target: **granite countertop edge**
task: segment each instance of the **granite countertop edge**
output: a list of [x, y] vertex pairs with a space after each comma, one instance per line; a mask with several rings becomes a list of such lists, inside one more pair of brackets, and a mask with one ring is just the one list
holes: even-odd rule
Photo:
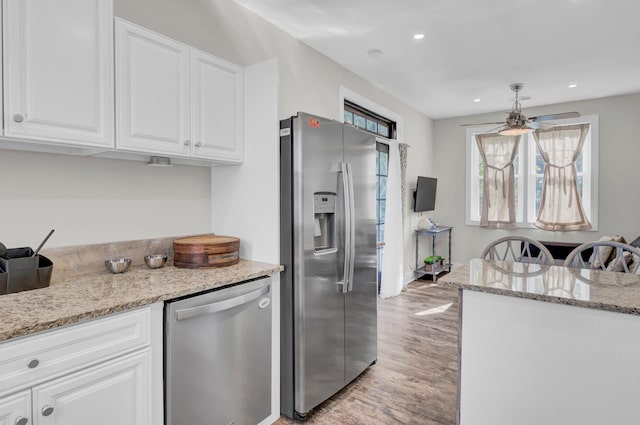
[[640, 315], [640, 308], [628, 307], [607, 303], [566, 298], [556, 296], [530, 293], [514, 290], [510, 290], [498, 288], [485, 287], [457, 282], [450, 281], [446, 281], [439, 279], [437, 283], [443, 286], [456, 288], [497, 295], [508, 296], [539, 301], [585, 308], [601, 310], [629, 314]]
[[[485, 293], [519, 298], [572, 306], [627, 314], [640, 315], [640, 276], [634, 274], [595, 270], [589, 270], [589, 281], [586, 285], [589, 289], [589, 299], [582, 299], [574, 297], [504, 287], [486, 286], [473, 282], [470, 276], [470, 264], [485, 266], [500, 265], [504, 266], [509, 263], [486, 260], [474, 259], [437, 280], [438, 284], [444, 286]], [[560, 266], [549, 266], [549, 271], [564, 272], [568, 270], [576, 270]], [[517, 274], [513, 273], [514, 277], [523, 278], [523, 273]], [[509, 272], [501, 272], [505, 276], [509, 276]], [[548, 290], [560, 289], [552, 287]], [[570, 278], [576, 274], [572, 272]], [[538, 274], [533, 272], [532, 277]], [[563, 276], [563, 272], [559, 276]]]
[[231, 285], [280, 272], [285, 268], [281, 265], [241, 260], [237, 265], [220, 268], [196, 269], [182, 269], [169, 266], [153, 270], [143, 267], [133, 267], [124, 274], [113, 274], [106, 272], [89, 274], [66, 281], [62, 281], [45, 288], [0, 296], [0, 314], [4, 317], [0, 324], [0, 342], [80, 322], [134, 309], [158, 302], [166, 301], [198, 293]]

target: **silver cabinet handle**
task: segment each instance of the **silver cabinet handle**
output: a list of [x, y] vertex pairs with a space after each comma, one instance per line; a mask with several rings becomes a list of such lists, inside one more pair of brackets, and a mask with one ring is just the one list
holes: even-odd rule
[[24, 118], [23, 115], [19, 114], [15, 114], [13, 117], [13, 120], [18, 123], [19, 123], [23, 122]]
[[49, 416], [54, 412], [54, 408], [52, 406], [46, 405], [42, 408], [42, 415], [45, 416]]
[[200, 146], [201, 148], [202, 144], [201, 142], [197, 142], [196, 141], [195, 146], [199, 148]]
[[18, 416], [15, 421], [15, 425], [25, 425], [29, 422], [28, 418], [22, 417], [24, 416]]
[[188, 146], [192, 143], [188, 140], [185, 140], [184, 143], [185, 146]]
[[27, 364], [30, 369], [32, 369], [36, 368], [39, 364], [39, 360], [37, 359], [30, 359]]

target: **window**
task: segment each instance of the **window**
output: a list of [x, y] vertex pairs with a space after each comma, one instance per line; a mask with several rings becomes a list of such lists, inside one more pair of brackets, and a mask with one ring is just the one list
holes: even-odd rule
[[385, 210], [386, 201], [388, 170], [389, 146], [383, 143], [377, 142], [376, 145], [376, 168], [377, 184], [376, 197], [377, 201], [376, 218], [376, 228], [377, 242], [384, 242], [384, 236]]
[[[542, 197], [544, 162], [537, 149], [533, 134], [529, 133], [522, 136], [514, 162], [514, 171], [516, 218], [519, 227], [532, 227], [536, 220]], [[592, 225], [592, 230], [597, 230], [597, 163], [598, 141], [598, 116], [585, 116], [577, 119], [547, 121], [554, 125], [563, 125], [583, 123], [590, 123], [590, 129], [587, 135], [580, 155], [575, 163], [578, 177], [578, 188], [583, 204], [584, 211]], [[482, 207], [484, 165], [481, 159], [475, 139], [475, 135], [491, 130], [493, 126], [479, 127], [467, 130], [466, 220], [466, 225], [479, 225]]]
[[351, 124], [361, 129], [382, 137], [390, 139], [396, 139], [396, 122], [390, 120], [345, 99], [344, 102], [344, 122]]
[[383, 256], [383, 248], [381, 244], [384, 242], [384, 235], [387, 189], [388, 170], [389, 146], [383, 143], [376, 142], [376, 206], [376, 240], [379, 244], [377, 250], [378, 276], [378, 294], [380, 291]]

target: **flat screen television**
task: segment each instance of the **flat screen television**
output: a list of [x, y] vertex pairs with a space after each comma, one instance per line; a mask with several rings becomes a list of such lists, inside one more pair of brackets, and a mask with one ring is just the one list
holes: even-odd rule
[[437, 180], [436, 178], [428, 177], [418, 176], [416, 190], [414, 193], [414, 212], [433, 211], [435, 207]]

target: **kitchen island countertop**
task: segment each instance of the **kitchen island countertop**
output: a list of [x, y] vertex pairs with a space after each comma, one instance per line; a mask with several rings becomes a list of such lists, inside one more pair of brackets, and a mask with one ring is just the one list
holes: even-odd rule
[[437, 284], [469, 290], [517, 297], [615, 312], [640, 315], [640, 275], [626, 273], [584, 269], [578, 269], [559, 266], [544, 266], [533, 264], [476, 259], [472, 260], [439, 279]]
[[195, 269], [185, 269], [168, 266], [157, 269], [150, 269], [145, 266], [132, 266], [127, 272], [120, 274], [112, 274], [105, 270], [101, 272], [90, 273], [64, 281], [53, 283], [50, 287], [0, 296], [0, 341], [22, 336], [82, 321], [132, 309], [156, 302], [169, 300], [233, 284], [283, 271], [283, 266], [245, 260], [241, 260], [238, 264], [221, 268]]

